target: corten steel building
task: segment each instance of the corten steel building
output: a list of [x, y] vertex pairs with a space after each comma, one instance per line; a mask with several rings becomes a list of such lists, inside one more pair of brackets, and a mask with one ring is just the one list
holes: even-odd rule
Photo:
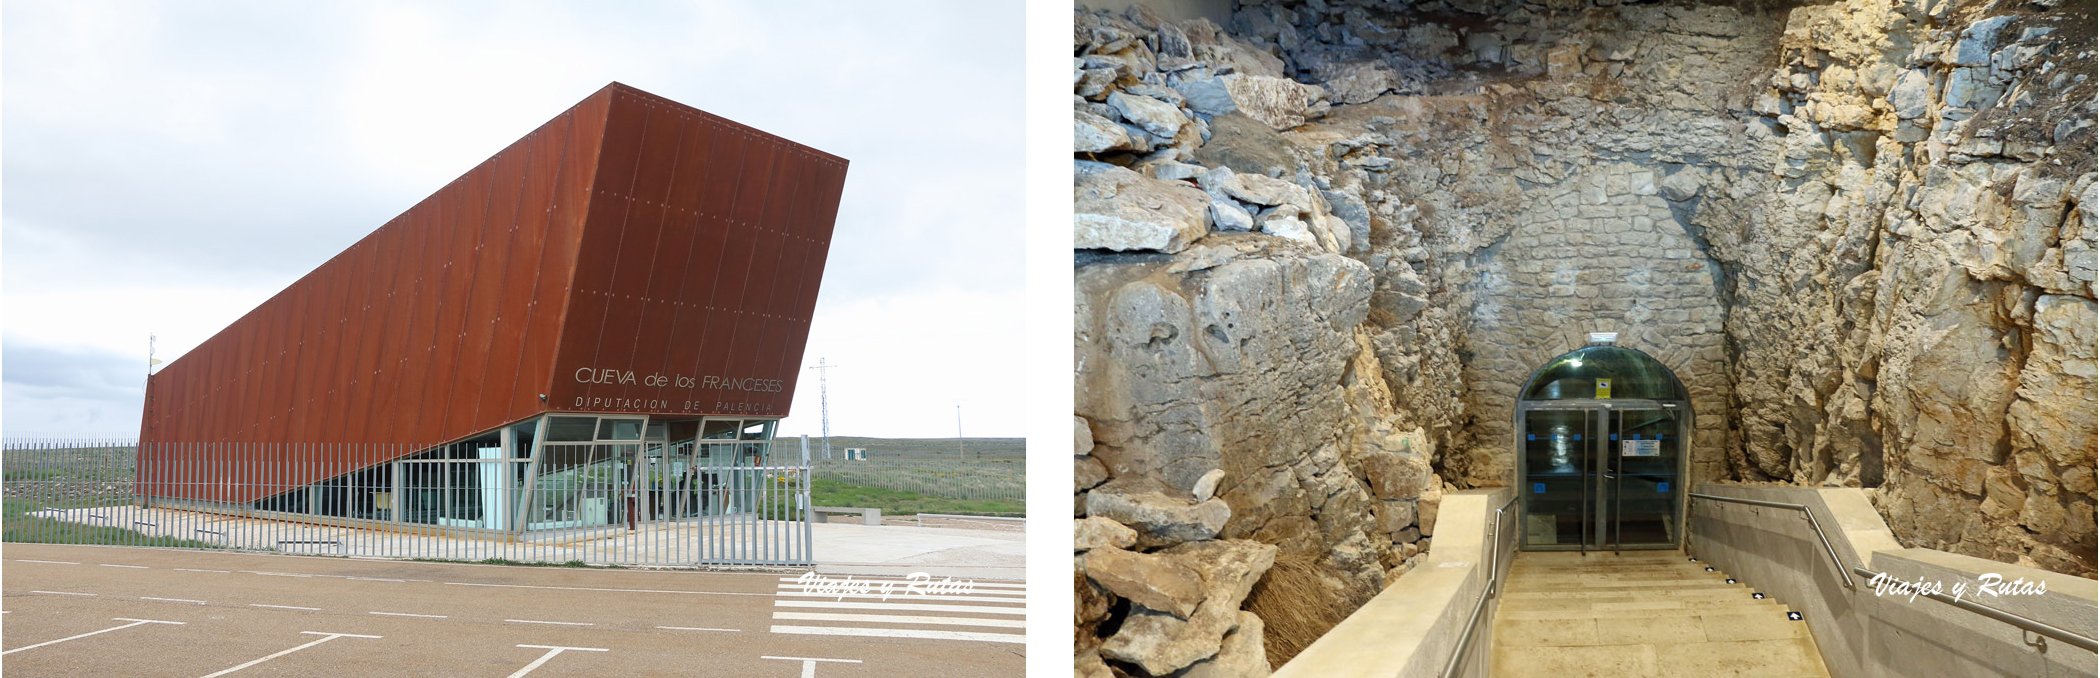
[[847, 168], [845, 159], [613, 82], [436, 191], [149, 378], [141, 437], [138, 494], [145, 503], [233, 508], [512, 532], [596, 525], [736, 511], [720, 471], [763, 466], [776, 421], [789, 413]]

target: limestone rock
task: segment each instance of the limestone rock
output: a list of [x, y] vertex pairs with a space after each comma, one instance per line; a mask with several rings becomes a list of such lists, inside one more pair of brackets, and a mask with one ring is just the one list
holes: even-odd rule
[[1303, 189], [1289, 182], [1257, 174], [1229, 173], [1217, 183], [1220, 189], [1232, 197], [1250, 203], [1268, 206], [1282, 205], [1303, 193]]
[[1182, 183], [1159, 181], [1113, 165], [1088, 161], [1076, 161], [1074, 176], [1074, 248], [1126, 251], [1150, 250], [1170, 253], [1179, 251], [1208, 232], [1207, 213], [1209, 199], [1202, 191]]
[[1130, 137], [1123, 126], [1100, 116], [1086, 111], [1074, 111], [1074, 151], [1080, 153], [1096, 153], [1119, 150], [1131, 150], [1135, 148]]
[[1287, 130], [1304, 124], [1308, 112], [1325, 94], [1320, 88], [1303, 84], [1284, 78], [1237, 74], [1220, 76], [1220, 81], [1238, 111], [1277, 130]]
[[1264, 646], [1265, 623], [1252, 612], [1240, 611], [1237, 626], [1222, 639], [1220, 649], [1215, 656], [1192, 664], [1180, 674], [1180, 678], [1239, 678], [1269, 675], [1273, 669], [1269, 664]]
[[1699, 171], [1691, 169], [1679, 171], [1664, 178], [1659, 187], [1662, 196], [1673, 201], [1685, 201], [1697, 196], [1704, 189], [1704, 180]]
[[1090, 550], [1085, 557], [1085, 572], [1108, 591], [1153, 611], [1164, 612], [1186, 620], [1206, 594], [1202, 581], [1195, 571], [1177, 559], [1164, 555], [1135, 553], [1121, 548], [1107, 547]]
[[1084, 650], [1075, 655], [1074, 665], [1075, 673], [1075, 678], [1113, 678], [1114, 674], [1102, 659], [1097, 650]]
[[1075, 491], [1084, 492], [1108, 480], [1109, 474], [1105, 466], [1099, 459], [1089, 456], [1080, 455], [1074, 457], [1074, 465]]
[[1251, 231], [1255, 228], [1254, 216], [1238, 203], [1228, 198], [1213, 198], [1210, 206], [1212, 222], [1218, 231]]
[[1369, 102], [1381, 95], [1401, 88], [1401, 79], [1398, 73], [1382, 62], [1370, 61], [1361, 61], [1327, 65], [1315, 71], [1329, 94], [1329, 99], [1337, 103], [1360, 104]]
[[1107, 518], [1131, 527], [1138, 532], [1139, 546], [1147, 548], [1214, 538], [1230, 517], [1231, 509], [1224, 501], [1216, 499], [1200, 502], [1172, 498], [1155, 488], [1145, 488], [1133, 483], [1112, 482], [1089, 491], [1086, 501], [1087, 515]]
[[1074, 451], [1075, 455], [1087, 455], [1094, 449], [1095, 443], [1090, 426], [1085, 418], [1074, 415], [1073, 420], [1073, 427]]
[[1213, 469], [1199, 477], [1191, 491], [1194, 499], [1199, 502], [1206, 501], [1214, 497], [1218, 485], [1223, 479], [1225, 475], [1223, 469]]
[[1308, 225], [1297, 217], [1295, 212], [1273, 214], [1263, 217], [1260, 225], [1262, 232], [1296, 242], [1315, 247], [1320, 245], [1319, 239], [1313, 234]]
[[1243, 114], [1235, 112], [1218, 116], [1211, 120], [1212, 135], [1207, 142], [1196, 150], [1194, 160], [1206, 166], [1227, 167], [1242, 173], [1264, 174], [1272, 170], [1289, 172], [1299, 164], [1290, 151], [1291, 145], [1270, 127]]
[[1082, 519], [1075, 520], [1074, 535], [1074, 552], [1084, 552], [1100, 548], [1130, 549], [1137, 543], [1137, 535], [1135, 531], [1112, 520], [1097, 516], [1093, 516]]
[[1236, 627], [1242, 613], [1239, 609], [1248, 592], [1273, 563], [1277, 547], [1252, 541], [1234, 540], [1188, 543], [1160, 552], [1185, 562], [1201, 574], [1205, 598], [1186, 619], [1162, 612], [1135, 609], [1120, 629], [1101, 646], [1102, 656], [1137, 665], [1152, 675], [1165, 675], [1219, 654], [1226, 634]]
[[1186, 121], [1178, 109], [1173, 105], [1153, 97], [1127, 92], [1116, 92], [1108, 96], [1107, 103], [1118, 111], [1124, 119], [1140, 127], [1146, 132], [1161, 138], [1170, 139], [1177, 135]]

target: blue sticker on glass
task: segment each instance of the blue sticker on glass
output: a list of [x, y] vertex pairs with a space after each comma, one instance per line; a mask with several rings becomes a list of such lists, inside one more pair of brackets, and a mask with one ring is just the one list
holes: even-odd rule
[[1633, 440], [1642, 440], [1642, 434], [1633, 434], [1632, 437]]
[[1657, 483], [1657, 489], [1658, 493], [1665, 493], [1669, 492], [1669, 482], [1666, 481]]
[[1582, 434], [1573, 434], [1573, 441], [1582, 441]]
[[1609, 440], [1613, 441], [1617, 441], [1619, 438], [1619, 434], [1615, 433], [1610, 434]]
[[1543, 494], [1546, 490], [1546, 484], [1542, 482], [1537, 482], [1532, 485], [1533, 494]]
[[1536, 441], [1537, 439], [1536, 434], [1526, 434], [1526, 441]]

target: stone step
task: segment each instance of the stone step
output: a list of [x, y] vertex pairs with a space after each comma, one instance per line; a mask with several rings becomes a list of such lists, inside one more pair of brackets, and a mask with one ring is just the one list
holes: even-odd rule
[[1496, 614], [1498, 619], [1619, 619], [1650, 617], [1661, 615], [1693, 615], [1722, 614], [1765, 615], [1784, 620], [1787, 607], [1767, 599], [1736, 602], [1726, 601], [1665, 601], [1642, 604], [1612, 603], [1601, 605], [1562, 602], [1544, 603], [1504, 604]]
[[1640, 579], [1597, 581], [1542, 581], [1535, 579], [1513, 579], [1504, 585], [1503, 590], [1507, 592], [1568, 591], [1612, 591], [1725, 589], [1740, 588], [1742, 584], [1731, 584], [1721, 579], [1706, 580], [1676, 579]]
[[1491, 675], [1514, 678], [1569, 678], [1574, 676], [1685, 677], [1748, 676], [1789, 678], [1800, 677], [1828, 678], [1811, 639], [1791, 639], [1560, 647], [1496, 646]]
[[1494, 630], [1496, 643], [1514, 646], [1558, 646], [1656, 644], [1685, 642], [1796, 639], [1809, 637], [1806, 623], [1786, 619], [1783, 609], [1773, 608], [1746, 611], [1735, 608], [1698, 610], [1651, 611], [1647, 614], [1621, 618], [1498, 618]]
[[1751, 599], [1749, 588], [1738, 584], [1696, 588], [1663, 588], [1633, 589], [1613, 588], [1590, 590], [1559, 589], [1555, 590], [1505, 590], [1502, 597], [1507, 601], [1551, 599], [1575, 599], [1605, 602], [1648, 600], [1724, 600]]
[[1788, 609], [1773, 598], [1754, 599], [1749, 585], [1727, 582], [1728, 574], [1674, 552], [1640, 552], [1615, 555], [1523, 552], [1511, 564], [1495, 616], [1492, 676], [1579, 676], [1827, 676], [1806, 623], [1787, 619]]

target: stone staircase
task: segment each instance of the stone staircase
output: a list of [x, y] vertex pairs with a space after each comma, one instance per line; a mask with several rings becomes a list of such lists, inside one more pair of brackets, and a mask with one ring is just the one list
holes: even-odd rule
[[1828, 676], [1805, 621], [1789, 620], [1789, 610], [1772, 598], [1756, 599], [1753, 590], [1676, 551], [1629, 551], [1613, 553], [1520, 552], [1511, 567], [1493, 627], [1493, 676], [1572, 678], [1580, 676], [1752, 676], [1767, 677]]

